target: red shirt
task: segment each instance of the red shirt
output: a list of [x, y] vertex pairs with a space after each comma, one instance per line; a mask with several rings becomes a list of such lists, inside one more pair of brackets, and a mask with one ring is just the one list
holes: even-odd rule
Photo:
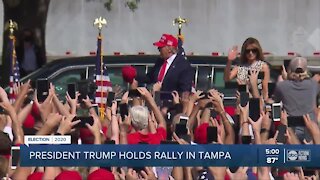
[[[80, 137], [83, 145], [84, 144], [94, 144], [94, 136], [88, 128], [80, 128]], [[107, 137], [107, 132], [108, 128], [106, 126], [102, 126], [102, 130], [105, 137]]]
[[144, 142], [150, 144], [160, 144], [161, 141], [166, 139], [167, 132], [166, 131], [163, 127], [159, 127], [158, 129], [157, 127], [156, 133], [152, 134], [152, 133], [145, 134], [141, 134], [140, 132], [131, 133], [127, 135], [127, 138], [128, 144], [138, 144], [140, 142]]

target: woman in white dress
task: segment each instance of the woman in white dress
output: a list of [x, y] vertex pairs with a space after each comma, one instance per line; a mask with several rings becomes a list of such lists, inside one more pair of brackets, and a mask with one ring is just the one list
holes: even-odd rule
[[258, 88], [262, 90], [262, 95], [264, 100], [268, 100], [268, 84], [270, 77], [270, 73], [269, 66], [264, 62], [264, 58], [263, 54], [262, 49], [258, 40], [249, 36], [244, 42], [241, 49], [240, 58], [240, 64], [236, 66], [231, 70], [232, 63], [236, 58], [238, 54], [238, 47], [234, 46], [228, 53], [228, 59], [224, 73], [224, 78], [225, 82], [229, 81], [235, 78], [242, 83], [248, 84], [249, 76], [248, 72], [253, 71], [263, 72], [264, 76], [263, 79], [258, 80]]

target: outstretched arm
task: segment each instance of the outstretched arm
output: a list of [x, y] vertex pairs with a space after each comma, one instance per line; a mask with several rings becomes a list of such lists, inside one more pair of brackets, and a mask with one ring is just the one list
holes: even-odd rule
[[237, 46], [233, 46], [233, 48], [229, 50], [227, 63], [224, 71], [224, 78], [225, 82], [229, 81], [235, 78], [237, 74], [238, 68], [236, 67], [232, 69], [232, 72], [231, 70], [232, 60], [233, 62], [236, 58], [238, 53], [238, 48]]

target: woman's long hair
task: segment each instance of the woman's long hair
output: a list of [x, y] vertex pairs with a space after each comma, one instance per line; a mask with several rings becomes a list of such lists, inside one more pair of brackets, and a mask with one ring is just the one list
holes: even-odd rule
[[258, 40], [252, 37], [250, 37], [246, 39], [243, 44], [241, 50], [240, 60], [241, 64], [246, 64], [248, 61], [246, 56], [246, 52], [245, 52], [248, 45], [254, 44], [258, 50], [257, 55], [257, 60], [261, 60], [264, 61], [264, 58], [261, 46]]

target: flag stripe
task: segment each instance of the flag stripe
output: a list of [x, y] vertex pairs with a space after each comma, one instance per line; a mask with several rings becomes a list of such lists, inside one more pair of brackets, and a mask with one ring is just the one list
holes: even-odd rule
[[9, 92], [9, 99], [12, 104], [15, 101], [16, 95], [14, 91], [15, 83], [18, 83], [20, 79], [19, 65], [17, 60], [15, 48], [15, 37], [12, 35], [10, 35], [9, 38], [9, 44], [10, 48], [9, 57], [10, 67], [9, 84], [10, 89]]
[[111, 87], [112, 85], [110, 81], [104, 81], [96, 80], [96, 83], [94, 83], [98, 86], [107, 86]]
[[107, 93], [105, 92], [96, 92], [95, 97], [107, 97]]
[[[110, 91], [112, 91], [112, 84], [108, 75], [106, 67], [103, 63], [102, 58], [103, 58], [102, 54], [101, 43], [102, 39], [101, 36], [99, 36], [97, 42], [96, 64], [95, 77], [95, 83], [97, 87], [95, 95], [95, 103], [98, 105], [99, 109], [104, 108], [106, 107], [107, 99], [107, 93]], [[101, 118], [103, 115], [99, 114]], [[99, 112], [100, 114], [100, 109]]]
[[98, 92], [100, 93], [103, 92], [101, 93], [105, 92], [112, 91], [112, 87], [102, 86], [98, 86], [96, 92], [97, 93]]
[[[98, 74], [96, 76], [96, 80], [99, 81], [110, 81], [110, 80], [109, 76], [105, 75], [102, 75], [102, 76]], [[99, 71], [99, 73], [100, 73], [100, 72]]]
[[106, 104], [107, 100], [107, 98], [96, 97], [95, 100], [98, 105], [99, 103], [102, 104], [100, 103]]

